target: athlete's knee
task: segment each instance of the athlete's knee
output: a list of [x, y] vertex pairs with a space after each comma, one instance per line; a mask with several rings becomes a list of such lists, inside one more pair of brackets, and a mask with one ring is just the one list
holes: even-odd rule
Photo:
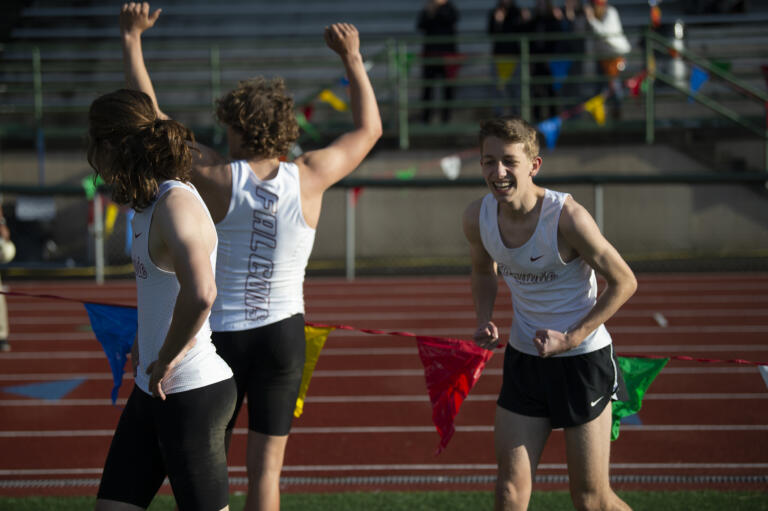
[[499, 478], [496, 484], [496, 509], [505, 511], [510, 510], [525, 510], [527, 508], [531, 493], [531, 485], [527, 485], [521, 482], [517, 483], [511, 480]]

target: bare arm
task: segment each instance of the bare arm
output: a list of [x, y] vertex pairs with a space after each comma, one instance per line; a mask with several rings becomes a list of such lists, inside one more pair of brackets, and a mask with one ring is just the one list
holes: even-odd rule
[[473, 335], [473, 339], [478, 346], [487, 349], [493, 349], [498, 341], [498, 329], [492, 320], [493, 311], [498, 289], [498, 281], [496, 265], [483, 246], [479, 230], [479, 215], [481, 200], [477, 200], [468, 206], [463, 215], [463, 229], [470, 246], [471, 264], [471, 286], [477, 322], [477, 328]]
[[341, 136], [326, 148], [306, 153], [295, 160], [301, 172], [301, 183], [302, 203], [305, 213], [305, 217], [310, 224], [316, 224], [323, 192], [353, 171], [362, 161], [382, 134], [381, 119], [375, 95], [364, 65], [359, 46], [359, 36], [356, 28], [352, 25], [344, 23], [336, 23], [325, 29], [325, 39], [328, 46], [339, 55], [345, 68], [349, 84], [349, 98], [355, 129]]
[[157, 205], [153, 218], [152, 228], [162, 241], [161, 254], [151, 254], [158, 265], [174, 271], [180, 287], [169, 329], [156, 361], [152, 362], [147, 369], [150, 379], [150, 389], [153, 395], [166, 399], [161, 383], [174, 366], [180, 362], [195, 343], [194, 336], [202, 327], [216, 296], [215, 278], [210, 260], [210, 256], [216, 244], [216, 233], [200, 203], [186, 190], [175, 189], [167, 193]]
[[574, 251], [601, 276], [606, 280], [607, 285], [588, 314], [578, 322], [570, 327], [567, 333], [544, 330], [538, 331], [534, 343], [542, 356], [551, 356], [577, 347], [593, 331], [612, 317], [618, 310], [636, 291], [637, 282], [632, 271], [614, 247], [605, 239], [595, 222], [586, 210], [570, 197], [564, 205], [559, 224], [559, 231], [566, 246]]
[[159, 17], [161, 9], [155, 10], [151, 15], [149, 3], [145, 2], [140, 3], [132, 2], [123, 5], [120, 15], [120, 25], [123, 53], [123, 60], [126, 82], [128, 87], [145, 93], [150, 97], [159, 118], [166, 119], [170, 118], [160, 110], [152, 83], [144, 61], [141, 38], [142, 33], [153, 26]]

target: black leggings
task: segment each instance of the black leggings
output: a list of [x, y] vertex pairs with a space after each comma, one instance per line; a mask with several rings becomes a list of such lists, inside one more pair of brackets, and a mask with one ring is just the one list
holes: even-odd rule
[[287, 435], [290, 431], [304, 367], [306, 347], [304, 315], [298, 314], [284, 320], [257, 328], [243, 331], [215, 332], [211, 336], [218, 353], [232, 368], [237, 386], [237, 404], [228, 428], [232, 430], [246, 394], [248, 398], [249, 429], [259, 433], [275, 436]]
[[144, 508], [148, 507], [167, 475], [180, 511], [218, 511], [229, 504], [229, 490], [225, 443], [225, 427], [234, 410], [236, 395], [234, 379], [230, 379], [193, 390], [169, 394], [165, 401], [153, 397], [135, 386], [122, 414], [109, 451], [98, 492], [98, 498], [131, 504]]

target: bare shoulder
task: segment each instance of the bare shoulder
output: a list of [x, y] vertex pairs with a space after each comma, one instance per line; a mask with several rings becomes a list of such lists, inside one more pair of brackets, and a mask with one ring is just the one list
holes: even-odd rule
[[584, 232], [585, 229], [597, 228], [595, 221], [587, 210], [571, 196], [568, 196], [564, 202], [559, 221], [559, 228], [562, 234], [567, 237], [578, 232]]

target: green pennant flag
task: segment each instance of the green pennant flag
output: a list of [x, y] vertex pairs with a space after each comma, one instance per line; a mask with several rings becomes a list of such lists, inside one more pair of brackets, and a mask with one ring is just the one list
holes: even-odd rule
[[613, 420], [611, 436], [611, 440], [615, 441], [619, 435], [620, 419], [635, 414], [641, 409], [642, 399], [650, 385], [669, 360], [669, 358], [656, 359], [617, 357], [620, 369], [624, 379], [628, 396], [627, 401], [613, 401], [612, 416]]
[[93, 175], [85, 177], [81, 180], [81, 184], [84, 190], [87, 200], [92, 200], [99, 186], [104, 185], [104, 182], [100, 175]]
[[299, 126], [302, 129], [315, 141], [320, 140], [321, 136], [317, 129], [309, 122], [303, 112], [296, 112], [296, 119]]

